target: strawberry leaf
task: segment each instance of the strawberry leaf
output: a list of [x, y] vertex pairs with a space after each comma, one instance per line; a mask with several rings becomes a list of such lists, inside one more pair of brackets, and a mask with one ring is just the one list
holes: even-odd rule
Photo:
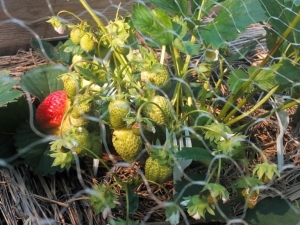
[[[261, 70], [258, 75], [254, 79], [256, 83], [262, 90], [266, 91], [270, 91], [273, 87], [277, 85], [274, 80], [276, 75], [275, 75], [274, 71], [280, 66], [277, 64], [273, 64], [275, 65], [269, 66], [271, 67], [265, 70]], [[256, 69], [260, 69], [256, 67], [249, 67], [248, 70], [250, 75], [254, 73]]]
[[197, 161], [199, 161], [206, 166], [209, 166], [214, 157], [208, 150], [202, 148], [196, 147], [183, 147], [182, 150], [177, 152], [176, 155], [177, 158], [190, 159]]
[[43, 55], [48, 57], [52, 60], [56, 62], [62, 62], [65, 64], [70, 64], [71, 60], [71, 54], [66, 52], [60, 51], [59, 52], [60, 47], [62, 44], [62, 42], [60, 42], [55, 46], [44, 40], [38, 39], [32, 39], [31, 41], [31, 45], [35, 51], [42, 53]]
[[14, 88], [15, 85], [19, 83], [19, 79], [13, 78], [8, 75], [10, 75], [9, 71], [0, 71], [0, 106], [7, 104], [8, 102], [12, 102], [16, 101], [16, 99], [23, 95], [23, 92]]
[[29, 112], [28, 103], [25, 97], [26, 96], [23, 96], [20, 98], [15, 102], [8, 103], [6, 107], [0, 107], [0, 118], [6, 118], [0, 120], [0, 134], [14, 134], [21, 123], [24, 122], [29, 119]]
[[300, 211], [296, 209], [288, 199], [283, 199], [279, 196], [273, 198], [269, 197], [265, 198], [257, 203], [257, 205], [252, 209], [247, 211], [247, 213], [244, 219], [247, 223], [254, 225], [267, 224], [277, 225], [288, 224], [294, 225], [299, 224]]
[[186, 0], [147, 0], [147, 2], [149, 2], [158, 8], [159, 8], [169, 13], [171, 13], [180, 15], [184, 14], [183, 15], [187, 14], [188, 10], [188, 1]]
[[[249, 75], [242, 70], [240, 69], [235, 69], [237, 70], [232, 70], [230, 73], [228, 82], [230, 91], [233, 93], [231, 94], [236, 94], [238, 91], [242, 86], [245, 82], [246, 81], [248, 80], [249, 76]], [[253, 86], [252, 84], [247, 88], [246, 92], [249, 93], [251, 92]]]
[[49, 155], [50, 153], [49, 138], [43, 138], [34, 133], [29, 124], [25, 123], [20, 126], [17, 130], [17, 132], [14, 136], [15, 140], [15, 144], [17, 148], [17, 150], [20, 155], [20, 157], [24, 158], [25, 162], [35, 173], [43, 175], [50, 174], [54, 174], [54, 173], [63, 171], [64, 170], [57, 166], [52, 166], [54, 159]]
[[[265, 11], [263, 9], [259, 0], [245, 0], [241, 1], [231, 0], [227, 0], [222, 3], [222, 8], [216, 18], [198, 31], [200, 36], [206, 43], [211, 45], [213, 48], [218, 49], [221, 47], [225, 47], [227, 41], [231, 41], [236, 39], [241, 32], [245, 31], [248, 26], [249, 25], [266, 19]], [[267, 0], [271, 5], [271, 1]]]
[[152, 38], [152, 42], [153, 41], [157, 42], [157, 44], [162, 45], [171, 44], [173, 40], [173, 27], [172, 22], [170, 17], [167, 13], [160, 9], [155, 9], [152, 11], [145, 6], [141, 4], [137, 4], [139, 5], [133, 5], [133, 14], [132, 12], [133, 17], [132, 22], [134, 27], [138, 30]]
[[41, 65], [30, 70], [25, 73], [21, 80], [21, 86], [24, 91], [26, 91], [35, 96], [41, 101], [45, 98], [51, 93], [58, 90], [63, 90], [63, 84], [61, 80], [62, 79], [58, 79], [58, 76], [68, 71], [65, 69], [67, 68], [56, 65]]
[[290, 61], [286, 60], [282, 60], [284, 61], [280, 62], [280, 66], [277, 71], [275, 78], [276, 85], [277, 84], [279, 84], [281, 88], [281, 90], [290, 87], [295, 83], [299, 83], [300, 81], [299, 72], [300, 74], [300, 68], [293, 65]]

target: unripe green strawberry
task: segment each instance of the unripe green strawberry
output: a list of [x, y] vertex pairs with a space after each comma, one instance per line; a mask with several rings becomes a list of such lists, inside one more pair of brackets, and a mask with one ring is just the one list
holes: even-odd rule
[[36, 111], [35, 117], [38, 124], [42, 127], [46, 129], [51, 129], [60, 126], [63, 119], [65, 113], [69, 107], [70, 103], [70, 101], [67, 96], [67, 93], [64, 91], [57, 91], [52, 93], [44, 99], [38, 107]]
[[109, 103], [108, 108], [109, 115], [110, 121], [112, 128], [116, 129], [125, 127], [126, 125], [125, 121], [123, 119], [130, 111], [130, 106], [127, 100], [114, 100]]
[[89, 52], [95, 49], [96, 45], [96, 42], [94, 40], [94, 35], [90, 32], [85, 33], [81, 38], [80, 41], [80, 45], [83, 50]]
[[71, 112], [71, 116], [76, 119], [80, 117], [85, 114], [89, 113], [92, 107], [92, 100], [91, 96], [90, 96], [86, 94], [79, 94], [75, 96], [75, 99], [73, 104], [73, 108]]
[[81, 37], [84, 35], [84, 31], [78, 27], [76, 27], [72, 29], [70, 33], [70, 37], [71, 41], [75, 44], [80, 44]]
[[[150, 118], [151, 119], [159, 125], [169, 124], [168, 123], [171, 118], [171, 109], [167, 98], [164, 98], [166, 97], [155, 95], [157, 96], [152, 97], [148, 103], [148, 104], [145, 105], [142, 110], [145, 116]], [[154, 103], [156, 104], [151, 104]]]
[[85, 153], [85, 148], [90, 149], [91, 147], [91, 143], [88, 130], [86, 128], [82, 127], [77, 127], [79, 128], [72, 129], [72, 130], [71, 134], [74, 139], [76, 142], [75, 147], [73, 148], [77, 154], [80, 154]]
[[169, 84], [170, 80], [170, 76], [167, 70], [163, 65], [158, 63], [158, 64], [154, 66], [151, 70], [143, 70], [141, 73], [141, 80], [145, 82], [149, 82], [156, 86], [160, 87], [160, 88], [165, 86]]
[[75, 73], [65, 73], [60, 76], [62, 81], [63, 81], [64, 90], [67, 94], [69, 98], [73, 98], [77, 93], [79, 88], [79, 74], [74, 72]]
[[164, 183], [171, 176], [174, 168], [166, 164], [160, 164], [158, 160], [159, 159], [154, 159], [150, 156], [146, 161], [145, 168], [145, 176], [149, 181], [153, 181], [160, 184]]
[[[99, 133], [92, 133], [94, 134], [90, 134], [90, 138], [91, 146], [90, 150], [96, 155], [99, 157], [102, 155], [102, 142], [101, 137]], [[86, 152], [88, 156], [92, 157], [90, 158], [95, 158], [95, 156], [89, 152]]]
[[74, 68], [76, 72], [80, 72], [80, 71], [77, 67], [87, 68], [89, 64], [89, 63], [85, 61], [89, 60], [83, 55], [80, 55], [76, 54], [72, 57], [72, 61], [73, 65], [75, 62]]
[[140, 152], [142, 148], [142, 139], [141, 137], [134, 134], [131, 129], [117, 129], [119, 130], [114, 130], [112, 139], [113, 145], [118, 154], [122, 157], [124, 161], [129, 162], [133, 162], [136, 158]]

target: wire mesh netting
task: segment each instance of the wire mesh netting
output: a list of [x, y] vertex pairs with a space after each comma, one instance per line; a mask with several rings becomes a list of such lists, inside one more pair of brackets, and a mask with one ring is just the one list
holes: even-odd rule
[[[247, 224], [300, 224], [299, 145], [299, 75], [300, 1], [294, 0], [158, 0], [118, 2], [89, 0], [24, 2], [1, 0], [0, 30], [0, 55], [11, 54], [0, 58], [0, 141], [1, 183], [0, 194], [1, 224]], [[27, 8], [29, 12], [20, 11], [20, 4]]]

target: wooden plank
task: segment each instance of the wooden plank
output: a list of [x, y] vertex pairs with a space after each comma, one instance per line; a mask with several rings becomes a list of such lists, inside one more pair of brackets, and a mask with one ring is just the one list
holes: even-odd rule
[[[66, 35], [60, 35], [54, 31], [50, 24], [45, 22], [50, 16], [55, 15], [61, 10], [66, 10], [78, 15], [83, 19], [91, 19], [89, 15], [78, 0], [2, 0], [4, 3], [4, 7], [0, 6], [0, 55], [15, 55], [19, 49], [29, 50], [30, 39], [34, 37], [49, 40], [61, 39], [66, 37]], [[95, 10], [104, 23], [115, 17], [120, 0], [87, 0], [88, 4]], [[131, 1], [122, 2], [119, 12], [122, 15], [129, 13], [135, 0], [129, 0]], [[70, 15], [65, 13], [60, 16], [76, 24], [77, 21]]]

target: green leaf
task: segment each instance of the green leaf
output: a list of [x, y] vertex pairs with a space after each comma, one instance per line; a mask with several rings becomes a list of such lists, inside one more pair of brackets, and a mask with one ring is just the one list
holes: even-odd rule
[[80, 46], [81, 45], [74, 44], [69, 38], [67, 41], [62, 44], [59, 48], [61, 51], [65, 52], [65, 54], [69, 54], [71, 53], [73, 55], [78, 54], [76, 55], [80, 55], [85, 52], [84, 51]]
[[139, 30], [144, 34], [149, 36], [149, 37], [153, 39], [152, 41], [156, 42], [161, 45], [171, 44], [173, 40], [173, 35], [171, 31], [173, 31], [171, 19], [168, 14], [159, 9], [154, 9], [156, 10], [151, 11], [145, 6], [141, 4], [137, 4], [139, 5], [133, 5], [132, 20], [134, 27]]
[[246, 216], [244, 220], [248, 223], [252, 225], [270, 224], [275, 225], [280, 225], [284, 224], [293, 225], [298, 225], [300, 220], [300, 211], [295, 208], [288, 199], [282, 199], [281, 197], [277, 197], [271, 198], [272, 197], [267, 197], [257, 203], [257, 205], [252, 209], [247, 211]]
[[246, 189], [255, 187], [263, 184], [263, 182], [259, 180], [255, 177], [251, 177], [246, 175], [246, 176], [241, 177], [234, 181], [234, 183], [232, 185], [233, 190], [236, 191], [239, 189]]
[[127, 183], [129, 184], [125, 184], [127, 185], [127, 189], [125, 190], [127, 190], [129, 205], [129, 209], [130, 213], [133, 213], [138, 209], [139, 205], [139, 200], [138, 196], [134, 191], [134, 190], [136, 186], [133, 184]]
[[214, 157], [207, 149], [195, 147], [183, 147], [182, 150], [176, 153], [176, 157], [186, 159], [191, 159], [196, 161], [200, 161], [202, 163], [206, 166], [210, 166], [209, 165], [211, 161]]
[[[194, 181], [205, 181], [206, 177], [205, 175], [202, 175], [197, 172], [193, 173], [187, 173], [186, 176], [190, 178], [188, 179], [183, 178], [175, 183], [174, 185], [175, 191], [178, 195], [179, 192], [181, 195], [179, 202], [180, 202], [184, 199], [182, 198], [193, 195], [199, 194], [203, 187], [202, 185], [197, 185], [195, 184], [191, 185], [191, 183], [190, 179]], [[182, 190], [184, 190], [183, 193], [182, 192], [181, 194]]]
[[8, 102], [12, 102], [16, 101], [16, 99], [23, 95], [23, 92], [19, 90], [15, 89], [14, 90], [14, 85], [18, 84], [19, 83], [19, 79], [10, 77], [10, 73], [11, 72], [3, 70], [5, 71], [0, 71], [0, 107], [3, 105], [7, 104]]
[[[240, 69], [235, 69], [230, 72], [228, 81], [229, 89], [230, 90], [232, 94], [236, 94], [238, 91], [242, 86], [245, 82], [246, 81], [249, 79], [249, 75], [242, 70]], [[246, 93], [250, 93], [253, 87], [253, 86], [251, 83], [245, 91]]]
[[67, 72], [66, 68], [62, 67], [58, 65], [43, 65], [36, 67], [26, 72], [25, 74], [21, 79], [21, 86], [24, 91], [26, 91], [40, 99], [40, 101], [41, 101], [51, 93], [58, 90], [63, 90], [63, 84], [60, 78], [59, 80], [58, 77], [59, 75], [64, 73]]
[[29, 112], [28, 103], [25, 96], [20, 97], [17, 102], [8, 103], [6, 107], [1, 107], [0, 110], [0, 118], [4, 118], [0, 120], [0, 134], [13, 134], [17, 131], [16, 130], [20, 125], [22, 123], [29, 119]]
[[[265, 69], [262, 69], [255, 78], [254, 80], [259, 87], [260, 88], [265, 91], [267, 92], [277, 85], [274, 80], [276, 75], [274, 72], [275, 71], [280, 67], [278, 64], [275, 64]], [[256, 67], [249, 67], [248, 69], [250, 76], [258, 69], [260, 68]]]
[[17, 130], [17, 132], [14, 136], [15, 140], [15, 144], [18, 152], [22, 158], [24, 158], [25, 162], [29, 167], [32, 170], [36, 173], [41, 175], [52, 174], [63, 171], [60, 167], [55, 166], [55, 167], [52, 166], [54, 159], [48, 155], [52, 152], [50, 152], [49, 142], [49, 138], [44, 139], [33, 132], [29, 124], [25, 123], [20, 126]]
[[[218, 49], [226, 46], [226, 41], [231, 41], [237, 39], [239, 34], [245, 31], [249, 25], [267, 19], [265, 12], [262, 7], [259, 0], [245, 0], [241, 1], [231, 0], [227, 0], [222, 3], [222, 8], [216, 18], [201, 29], [199, 32], [200, 37], [203, 38], [206, 43], [211, 45], [213, 48]], [[270, 2], [274, 1], [265, 0]]]
[[182, 150], [177, 152], [176, 155], [177, 158], [190, 159], [197, 161], [199, 161], [206, 166], [209, 166], [214, 157], [208, 150], [202, 148], [196, 147], [183, 147]]
[[180, 39], [184, 38], [187, 33], [188, 29], [187, 26], [187, 22], [181, 17], [176, 16], [172, 18], [172, 23], [173, 31], [177, 34], [176, 37]]
[[186, 0], [147, 0], [145, 1], [149, 2], [158, 8], [159, 8], [169, 13], [171, 13], [181, 15], [186, 15], [188, 12], [188, 1]]
[[[297, 15], [300, 9], [299, 4], [299, 0], [295, 1], [279, 0], [274, 1], [266, 0], [260, 0], [261, 2], [262, 7], [264, 8], [266, 12], [266, 16], [268, 17], [268, 24], [272, 25], [272, 30], [275, 30], [277, 34], [283, 34], [285, 30], [289, 27], [291, 23]], [[300, 24], [298, 23], [291, 32], [286, 39], [290, 44], [298, 46], [298, 44], [300, 40]], [[295, 6], [292, 2], [296, 2]]]
[[201, 46], [201, 44], [196, 44], [189, 41], [182, 41], [177, 38], [177, 39], [174, 40], [173, 45], [176, 48], [181, 52], [192, 56], [195, 55], [199, 54]]
[[300, 6], [300, 0], [292, 0], [294, 1], [290, 0], [284, 0], [284, 2], [294, 2], [292, 3], [296, 6]]
[[17, 153], [14, 146], [14, 142], [13, 135], [11, 134], [0, 134], [0, 159], [3, 160], [7, 160], [7, 161], [10, 165], [12, 160], [10, 158], [17, 154]]
[[71, 54], [60, 50], [60, 46], [62, 45], [62, 42], [59, 42], [57, 46], [54, 46], [48, 42], [44, 40], [38, 39], [32, 39], [31, 41], [31, 45], [35, 51], [36, 51], [41, 53], [50, 59], [56, 62], [60, 62], [65, 64], [69, 64], [71, 60]]
[[277, 71], [276, 74], [275, 78], [275, 82], [280, 85], [281, 89], [282, 90], [292, 86], [295, 83], [299, 83], [300, 81], [300, 75], [299, 77], [300, 72], [300, 68], [293, 65], [290, 61], [286, 60], [283, 60], [280, 64], [280, 66]]

